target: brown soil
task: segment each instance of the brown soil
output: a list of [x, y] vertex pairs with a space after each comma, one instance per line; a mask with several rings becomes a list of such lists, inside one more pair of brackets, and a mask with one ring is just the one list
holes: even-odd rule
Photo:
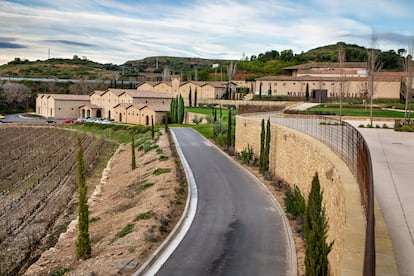
[[[131, 171], [131, 145], [121, 145], [110, 161], [102, 176], [101, 180], [88, 179], [89, 195], [89, 230], [92, 247], [92, 258], [85, 260], [77, 260], [75, 246], [78, 232], [76, 219], [69, 224], [66, 232], [61, 234], [56, 245], [43, 253], [39, 260], [26, 271], [25, 275], [46, 275], [69, 268], [69, 275], [130, 275], [137, 270], [139, 266], [143, 264], [151, 253], [155, 251], [171, 230], [181, 216], [184, 206], [186, 195], [182, 194], [178, 196], [176, 191], [180, 186], [177, 180], [177, 174], [173, 155], [170, 149], [167, 135], [161, 135], [157, 143], [162, 150], [160, 155], [153, 149], [146, 153], [136, 151], [137, 169]], [[170, 172], [157, 175], [153, 175], [153, 171], [158, 168], [169, 168]], [[133, 230], [124, 236], [119, 232], [130, 224]], [[144, 213], [150, 214], [150, 218], [140, 220], [137, 216]], [[164, 161], [157, 160], [162, 155], [168, 156], [168, 160]]]

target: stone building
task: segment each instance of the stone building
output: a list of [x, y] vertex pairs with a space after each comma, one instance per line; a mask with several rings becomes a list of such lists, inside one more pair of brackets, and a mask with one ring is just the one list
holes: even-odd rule
[[35, 106], [36, 113], [47, 118], [63, 119], [68, 118], [75, 118], [79, 117], [79, 107], [90, 103], [89, 99], [89, 95], [83, 95], [61, 94], [38, 94], [36, 101], [36, 108]]

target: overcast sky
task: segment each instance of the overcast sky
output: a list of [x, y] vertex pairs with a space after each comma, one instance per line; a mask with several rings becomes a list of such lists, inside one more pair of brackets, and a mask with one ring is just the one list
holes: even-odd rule
[[291, 49], [296, 53], [340, 41], [357, 44], [366, 47], [370, 46], [370, 37], [373, 31], [379, 36], [378, 47], [384, 50], [403, 48], [412, 48], [414, 31], [414, 0], [259, 0], [255, 1], [243, 0], [147, 0], [143, 1], [81, 0], [26, 0], [6, 1], [0, 0], [0, 64], [7, 63], [17, 57], [30, 60], [47, 59], [50, 48], [50, 57], [63, 58], [71, 58], [75, 55], [99, 62], [121, 64], [126, 61], [159, 55], [227, 59], [240, 59], [244, 55], [249, 57], [273, 49], [278, 50]]

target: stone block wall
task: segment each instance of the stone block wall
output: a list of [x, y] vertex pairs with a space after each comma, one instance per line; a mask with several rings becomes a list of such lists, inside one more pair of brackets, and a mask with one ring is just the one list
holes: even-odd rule
[[[362, 274], [365, 232], [364, 218], [360, 201], [358, 184], [348, 168], [343, 161], [321, 142], [300, 132], [275, 124], [271, 124], [271, 141], [269, 170], [272, 175], [282, 179], [292, 187], [297, 184], [306, 199], [310, 191], [312, 179], [316, 172], [318, 173], [324, 200], [329, 228], [327, 242], [334, 241], [334, 246], [328, 257], [331, 275], [340, 275], [349, 274], [358, 275]], [[242, 116], [236, 116], [236, 129], [235, 150], [239, 153], [250, 144], [257, 158], [259, 157], [260, 147], [261, 120]]]

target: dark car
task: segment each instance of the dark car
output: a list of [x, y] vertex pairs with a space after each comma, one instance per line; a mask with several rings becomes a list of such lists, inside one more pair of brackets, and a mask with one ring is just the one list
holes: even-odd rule
[[46, 122], [49, 123], [57, 123], [55, 120], [51, 119], [47, 119]]

